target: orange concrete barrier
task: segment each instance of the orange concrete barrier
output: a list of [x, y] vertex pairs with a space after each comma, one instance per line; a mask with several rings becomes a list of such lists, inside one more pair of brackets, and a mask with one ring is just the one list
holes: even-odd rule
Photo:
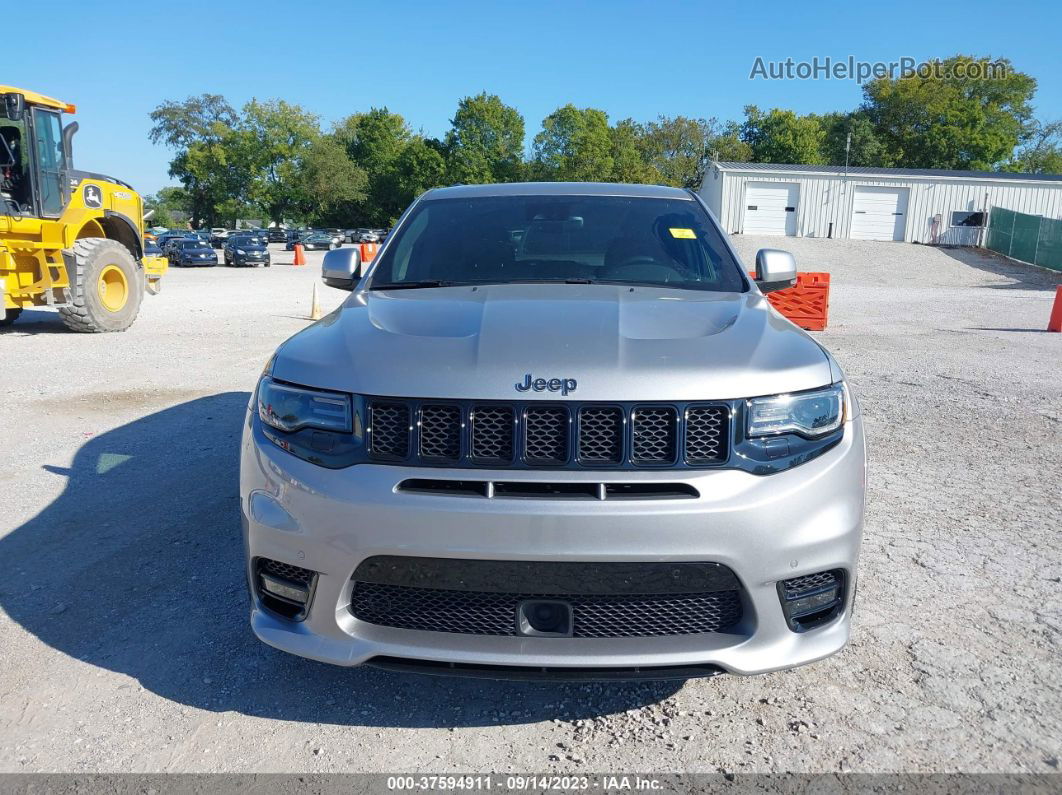
[[[777, 311], [795, 324], [806, 330], [819, 331], [826, 329], [828, 317], [830, 281], [830, 274], [823, 272], [797, 273], [797, 281], [794, 287], [768, 293], [766, 297]], [[749, 273], [754, 279], [756, 274]]]
[[374, 243], [359, 243], [361, 259], [362, 263], [368, 263], [372, 261], [376, 254], [378, 249], [378, 244]]
[[303, 245], [297, 242], [294, 246], [294, 258], [293, 265], [298, 266], [305, 266], [306, 262]]
[[1056, 293], [1047, 329], [1050, 332], [1062, 332], [1062, 285], [1056, 288]]

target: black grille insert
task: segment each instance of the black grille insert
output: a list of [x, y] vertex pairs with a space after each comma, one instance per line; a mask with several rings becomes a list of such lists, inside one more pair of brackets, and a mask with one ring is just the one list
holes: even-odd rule
[[580, 409], [578, 417], [578, 456], [581, 463], [589, 465], [598, 464], [619, 464], [623, 461], [624, 419], [622, 408], [603, 406], [605, 407], [590, 406]]
[[637, 407], [632, 414], [632, 459], [635, 463], [665, 465], [674, 462], [676, 458], [677, 436], [677, 414], [674, 408], [666, 406]]
[[546, 406], [544, 407], [528, 407], [525, 413], [524, 432], [524, 448], [526, 461], [533, 464], [565, 464], [569, 456], [569, 440], [570, 434], [568, 408], [561, 406]]
[[783, 583], [784, 595], [786, 600], [794, 600], [840, 583], [842, 573], [838, 570], [830, 570], [786, 580]]
[[307, 586], [311, 584], [316, 572], [269, 558], [258, 558], [259, 571], [287, 580]]
[[702, 406], [688, 408], [685, 415], [686, 440], [685, 453], [687, 463], [695, 465], [723, 462], [727, 458], [729, 423], [729, 409], [721, 406]]
[[[559, 599], [545, 594], [461, 591], [356, 582], [350, 608], [356, 618], [373, 624], [404, 629], [480, 635], [517, 636], [517, 609], [521, 602], [530, 599]], [[562, 600], [572, 607], [572, 638], [615, 638], [671, 636], [725, 631], [738, 623], [743, 615], [738, 590], [703, 593], [661, 594], [598, 594], [565, 596]]]
[[420, 455], [426, 458], [441, 460], [455, 461], [460, 458], [461, 450], [462, 425], [460, 407], [453, 405], [427, 404], [421, 407], [420, 420]]
[[375, 401], [371, 404], [370, 425], [371, 452], [379, 457], [400, 459], [408, 457], [410, 446], [410, 408], [408, 404], [399, 402]]
[[471, 440], [471, 457], [481, 462], [509, 463], [513, 460], [514, 412], [512, 407], [499, 405], [480, 405], [473, 408], [471, 418], [472, 429]]

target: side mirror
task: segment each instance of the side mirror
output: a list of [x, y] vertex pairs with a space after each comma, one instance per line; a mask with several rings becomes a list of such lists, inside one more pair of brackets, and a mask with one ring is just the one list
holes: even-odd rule
[[797, 278], [797, 267], [794, 257], [789, 252], [776, 249], [760, 249], [756, 256], [756, 282], [760, 290], [765, 293], [788, 288], [794, 286]]
[[326, 285], [351, 291], [355, 288], [362, 275], [362, 265], [359, 248], [355, 247], [350, 248], [340, 248], [326, 252], [322, 266], [322, 279]]
[[23, 118], [25, 110], [25, 98], [23, 94], [15, 92], [3, 93], [5, 116], [12, 121], [19, 121]]

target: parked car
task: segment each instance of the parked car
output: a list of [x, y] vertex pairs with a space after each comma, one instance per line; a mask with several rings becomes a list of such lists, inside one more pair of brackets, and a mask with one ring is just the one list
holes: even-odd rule
[[220, 230], [213, 230], [209, 240], [211, 246], [216, 249], [222, 249], [228, 237], [233, 232], [230, 230], [222, 229]]
[[369, 243], [378, 242], [378, 236], [374, 230], [363, 228], [353, 230], [353, 243]]
[[287, 231], [280, 227], [271, 227], [267, 232], [267, 242], [286, 242], [287, 238]]
[[864, 515], [866, 460], [861, 412], [834, 357], [814, 338], [776, 313], [762, 294], [794, 285], [797, 265], [789, 253], [765, 248], [757, 254], [753, 281], [700, 196], [674, 187], [573, 183], [456, 186], [428, 191], [414, 202], [366, 277], [353, 248], [325, 253], [321, 276], [328, 285], [355, 291], [335, 312], [280, 344], [257, 385], [241, 448], [240, 500], [254, 633], [271, 646], [323, 662], [494, 677], [685, 678], [727, 671], [745, 675], [791, 668], [835, 654], [849, 639]]
[[219, 262], [216, 253], [208, 243], [197, 236], [175, 241], [172, 247], [172, 253], [168, 258], [171, 265], [183, 267], [187, 266], [214, 267]]
[[223, 250], [224, 256], [225, 265], [256, 267], [260, 265], [270, 268], [271, 260], [267, 246], [257, 236], [236, 234], [231, 236], [227, 241]]
[[171, 262], [175, 262], [177, 257], [177, 250], [181, 244], [187, 241], [199, 242], [199, 238], [189, 233], [184, 234], [167, 239], [166, 243], [162, 247], [163, 251]]
[[157, 235], [156, 242], [162, 250], [164, 254], [169, 255], [169, 245], [172, 241], [186, 239], [188, 236], [188, 232], [176, 231], [170, 231]]
[[305, 250], [333, 250], [341, 247], [343, 243], [327, 233], [318, 231], [311, 231], [304, 234], [296, 241], [290, 241], [286, 246], [286, 250], [294, 250], [294, 246], [296, 242], [300, 242], [303, 246]]

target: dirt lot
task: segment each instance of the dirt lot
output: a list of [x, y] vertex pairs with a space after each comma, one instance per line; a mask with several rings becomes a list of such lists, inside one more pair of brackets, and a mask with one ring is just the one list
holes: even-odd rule
[[[722, 677], [679, 684], [575, 685], [484, 683], [333, 668], [284, 655], [256, 642], [247, 625], [237, 498], [237, 445], [241, 415], [259, 371], [276, 344], [305, 325], [320, 255], [299, 269], [279, 250], [271, 270], [171, 270], [161, 296], [148, 298], [133, 330], [108, 337], [67, 334], [52, 313], [28, 311], [17, 325], [0, 333], [0, 393], [5, 405], [4, 451], [0, 461], [0, 771], [691, 771], [1057, 771], [1062, 740], [1062, 367], [1062, 335], [1044, 333], [1057, 276], [973, 254], [901, 244], [737, 238], [748, 264], [759, 245], [789, 245], [803, 269], [833, 273], [830, 328], [820, 336], [840, 359], [864, 407], [870, 454], [870, 495], [853, 642], [841, 655], [802, 669], [755, 678]], [[346, 294], [321, 287], [326, 312]]]

